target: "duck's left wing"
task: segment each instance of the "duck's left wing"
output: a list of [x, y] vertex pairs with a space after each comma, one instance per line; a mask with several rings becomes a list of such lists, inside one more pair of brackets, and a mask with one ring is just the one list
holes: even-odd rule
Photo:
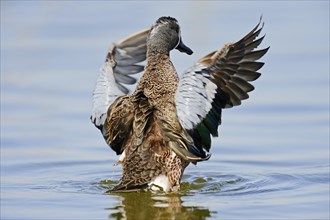
[[257, 38], [264, 26], [259, 23], [253, 30], [240, 40], [235, 43], [225, 45], [222, 49], [213, 52], [202, 58], [192, 67], [185, 72], [180, 80], [175, 99], [177, 114], [182, 126], [193, 139], [193, 145], [188, 147], [189, 152], [201, 158], [208, 158], [205, 151], [209, 151], [211, 144], [211, 136], [218, 136], [217, 128], [221, 123], [221, 109], [240, 105], [241, 101], [248, 98], [248, 92], [252, 91], [254, 88], [249, 82], [256, 80], [261, 74], [257, 71], [262, 67], [264, 63], [256, 61], [260, 58], [268, 51], [269, 47], [261, 50], [255, 50], [265, 37]]
[[114, 102], [117, 97], [128, 94], [130, 90], [124, 85], [131, 85], [135, 84], [137, 80], [131, 76], [144, 70], [144, 66], [138, 64], [146, 59], [146, 52], [147, 50], [146, 41], [149, 29], [146, 29], [135, 33], [113, 44], [108, 53], [104, 64], [98, 77], [93, 94], [93, 102], [92, 106], [91, 119], [95, 126], [101, 129], [106, 119], [109, 106]]

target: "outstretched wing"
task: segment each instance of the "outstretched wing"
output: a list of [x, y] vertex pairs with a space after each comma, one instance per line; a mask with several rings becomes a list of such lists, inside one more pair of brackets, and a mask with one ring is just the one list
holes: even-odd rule
[[146, 52], [147, 50], [146, 41], [149, 29], [147, 29], [135, 33], [116, 43], [110, 48], [106, 58], [106, 60], [101, 70], [97, 80], [92, 99], [93, 104], [92, 105], [91, 119], [95, 126], [101, 129], [106, 119], [109, 106], [114, 102], [116, 98], [122, 95], [128, 94], [129, 91], [124, 84], [131, 85], [135, 84], [137, 80], [131, 76], [144, 70], [144, 66], [138, 64], [146, 59]]
[[183, 74], [176, 93], [176, 105], [178, 117], [182, 125], [193, 139], [194, 145], [189, 147], [189, 151], [195, 155], [203, 158], [207, 157], [205, 150], [208, 152], [211, 145], [211, 136], [218, 136], [217, 130], [221, 122], [221, 109], [240, 105], [241, 101], [249, 97], [248, 93], [255, 88], [249, 82], [256, 80], [261, 74], [257, 71], [265, 64], [257, 61], [268, 51], [269, 47], [261, 50], [255, 50], [260, 44], [265, 36], [257, 38], [263, 27], [263, 23], [260, 28], [261, 18], [259, 23], [253, 30], [240, 40], [235, 43], [225, 45], [222, 49], [213, 52], [202, 58]]

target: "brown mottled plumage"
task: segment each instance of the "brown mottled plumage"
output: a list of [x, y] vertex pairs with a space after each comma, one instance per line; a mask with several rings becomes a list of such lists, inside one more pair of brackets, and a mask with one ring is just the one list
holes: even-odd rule
[[[257, 79], [260, 75], [257, 71], [264, 64], [256, 61], [266, 53], [268, 48], [257, 51], [253, 51], [261, 42], [263, 38], [256, 39], [262, 28], [258, 29], [259, 24], [247, 35], [239, 41], [233, 44], [227, 44], [222, 49], [209, 54], [200, 60], [179, 79], [176, 71], [170, 59], [170, 50], [175, 49], [192, 55], [192, 50], [183, 44], [178, 23], [174, 18], [166, 17], [160, 17], [151, 29], [139, 32], [115, 44], [110, 50], [93, 94], [92, 122], [101, 130], [106, 141], [117, 154], [121, 154], [120, 162], [123, 167], [123, 174], [119, 184], [112, 191], [136, 190], [148, 187], [161, 188], [166, 191], [177, 191], [180, 186], [180, 180], [185, 169], [190, 162], [194, 163], [209, 159], [210, 155], [206, 153], [210, 150], [211, 141], [210, 136], [217, 136], [217, 129], [221, 121], [221, 109], [239, 105], [241, 101], [248, 98], [248, 92], [253, 91], [253, 86], [247, 82]], [[129, 84], [134, 84], [136, 80], [129, 75], [142, 71], [144, 67], [136, 64], [144, 60], [147, 61], [143, 75], [140, 79], [133, 93], [129, 95], [127, 89], [120, 83]]]

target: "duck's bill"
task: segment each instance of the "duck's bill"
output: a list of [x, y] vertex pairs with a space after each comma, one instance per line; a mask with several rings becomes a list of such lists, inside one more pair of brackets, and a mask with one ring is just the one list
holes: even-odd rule
[[178, 50], [181, 52], [187, 53], [189, 55], [193, 54], [193, 52], [189, 47], [184, 44], [182, 40], [180, 40], [180, 42], [176, 48]]

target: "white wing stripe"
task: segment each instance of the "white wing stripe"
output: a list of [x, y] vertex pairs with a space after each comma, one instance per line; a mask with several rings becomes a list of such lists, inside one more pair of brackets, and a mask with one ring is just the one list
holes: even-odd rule
[[178, 90], [176, 94], [176, 105], [178, 117], [183, 127], [187, 129], [191, 129], [200, 122], [202, 118], [204, 118], [212, 107], [212, 102], [215, 96], [217, 87], [213, 82], [208, 79], [210, 75], [203, 71], [204, 65], [197, 65], [187, 71], [186, 71], [179, 83]]

